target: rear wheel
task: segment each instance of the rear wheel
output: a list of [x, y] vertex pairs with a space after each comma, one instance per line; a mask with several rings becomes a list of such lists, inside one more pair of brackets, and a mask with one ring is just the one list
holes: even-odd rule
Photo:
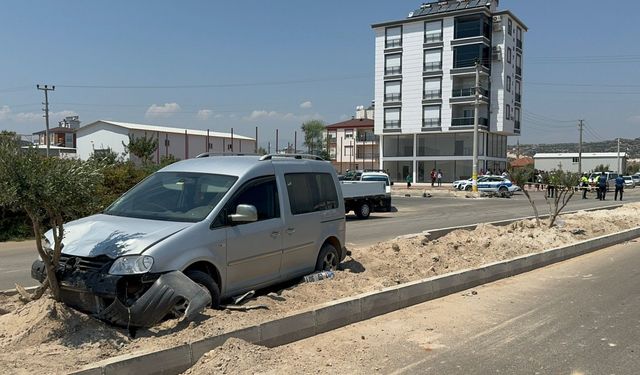
[[369, 204], [366, 202], [362, 202], [355, 211], [358, 218], [363, 219], [369, 218], [371, 209]]
[[504, 186], [503, 186], [499, 188], [498, 191], [503, 194], [507, 193], [508, 192], [508, 188]]
[[334, 246], [326, 242], [322, 247], [317, 260], [315, 270], [318, 271], [323, 271], [336, 270], [337, 266], [339, 262], [339, 256], [338, 252]]
[[464, 190], [467, 191], [471, 191], [472, 187], [471, 185], [466, 185], [468, 186], [465, 186]]

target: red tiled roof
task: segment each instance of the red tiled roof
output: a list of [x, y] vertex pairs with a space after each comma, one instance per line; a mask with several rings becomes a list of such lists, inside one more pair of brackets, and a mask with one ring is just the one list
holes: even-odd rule
[[338, 129], [361, 128], [374, 128], [374, 121], [371, 119], [351, 119], [349, 120], [333, 124], [326, 126], [326, 129]]
[[534, 164], [534, 162], [533, 158], [527, 157], [523, 157], [510, 162], [511, 167], [523, 167], [529, 165]]

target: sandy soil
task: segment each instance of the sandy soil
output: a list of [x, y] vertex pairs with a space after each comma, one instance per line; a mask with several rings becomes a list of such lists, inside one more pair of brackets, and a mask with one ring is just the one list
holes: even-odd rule
[[[166, 321], [151, 329], [138, 331], [135, 338], [130, 338], [125, 330], [112, 328], [90, 317], [47, 299], [23, 305], [14, 297], [0, 296], [0, 373], [64, 373], [115, 355], [160, 349], [222, 333], [276, 318], [329, 301], [402, 283], [523, 255], [602, 235], [640, 226], [640, 204], [636, 203], [615, 210], [577, 213], [563, 216], [553, 229], [537, 228], [532, 220], [514, 223], [503, 227], [481, 225], [473, 231], [455, 231], [432, 242], [422, 235], [382, 242], [368, 248], [352, 248], [353, 258], [347, 258], [334, 279], [311, 283], [302, 283], [261, 295], [246, 304], [265, 304], [269, 309], [253, 310], [248, 312], [207, 310], [195, 322]], [[231, 342], [220, 351], [230, 350], [224, 356], [240, 355], [243, 343]], [[260, 359], [262, 348], [250, 350], [250, 355]]]

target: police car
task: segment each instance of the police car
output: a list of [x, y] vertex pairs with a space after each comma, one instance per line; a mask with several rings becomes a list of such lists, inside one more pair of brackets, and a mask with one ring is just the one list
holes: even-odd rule
[[486, 192], [495, 193], [499, 192], [502, 193], [511, 193], [520, 190], [518, 186], [513, 184], [509, 179], [501, 176], [486, 176], [483, 178], [478, 180], [478, 190], [482, 192]]

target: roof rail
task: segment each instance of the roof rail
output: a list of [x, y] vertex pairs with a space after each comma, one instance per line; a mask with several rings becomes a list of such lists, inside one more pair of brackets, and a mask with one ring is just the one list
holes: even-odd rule
[[206, 152], [198, 155], [194, 158], [201, 158], [215, 156], [257, 156], [257, 154], [253, 153], [220, 153], [210, 152]]
[[264, 155], [259, 159], [262, 161], [267, 160], [271, 160], [274, 158], [283, 158], [304, 159], [324, 161], [326, 161], [324, 159], [320, 157], [315, 155], [305, 154], [266, 154], [268, 155]]

